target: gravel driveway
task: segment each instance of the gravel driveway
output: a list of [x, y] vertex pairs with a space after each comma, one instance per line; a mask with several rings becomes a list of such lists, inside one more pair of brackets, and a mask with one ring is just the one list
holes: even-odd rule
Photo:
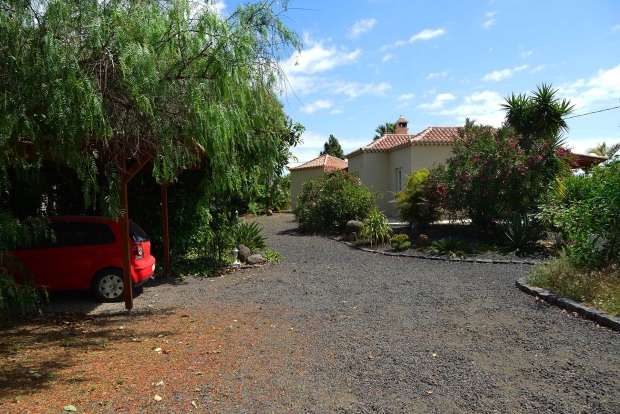
[[[243, 309], [250, 328], [262, 332], [260, 338], [253, 338], [242, 355], [229, 356], [246, 359], [227, 380], [243, 390], [229, 406], [209, 406], [215, 412], [434, 412], [438, 413], [487, 412], [620, 413], [620, 334], [535, 300], [515, 288], [515, 280], [532, 270], [528, 265], [461, 263], [384, 256], [355, 250], [331, 239], [297, 234], [293, 215], [281, 214], [257, 219], [268, 238], [268, 247], [284, 255], [282, 263], [236, 272], [217, 279], [195, 279], [183, 284], [155, 283], [135, 299], [135, 310], [159, 308], [209, 309], [214, 313], [226, 306]], [[123, 305], [94, 305], [86, 300], [73, 302], [74, 311], [103, 312], [116, 311]]]

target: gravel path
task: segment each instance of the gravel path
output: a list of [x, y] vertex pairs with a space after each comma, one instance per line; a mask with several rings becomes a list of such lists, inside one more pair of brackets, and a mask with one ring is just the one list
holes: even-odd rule
[[[515, 281], [533, 268], [526, 265], [459, 263], [385, 256], [359, 251], [327, 238], [299, 235], [292, 215], [280, 214], [256, 219], [264, 228], [269, 247], [285, 256], [281, 264], [240, 271], [217, 279], [189, 280], [184, 284], [155, 283], [135, 299], [135, 310], [181, 308], [192, 312], [203, 308], [206, 316], [226, 307], [241, 309], [247, 324], [232, 340], [249, 342], [241, 354], [232, 356], [242, 359], [225, 378], [238, 392], [223, 405], [211, 405], [205, 396], [202, 406], [218, 412], [431, 412], [435, 413], [496, 412], [619, 413], [620, 405], [620, 334], [538, 301], [515, 288]], [[73, 310], [98, 313], [118, 310], [121, 305], [95, 305], [86, 300], [72, 302]]]

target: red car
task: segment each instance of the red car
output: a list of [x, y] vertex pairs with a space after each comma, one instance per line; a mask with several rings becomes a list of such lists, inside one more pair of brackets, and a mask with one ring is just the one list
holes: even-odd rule
[[[99, 300], [108, 302], [121, 301], [124, 297], [124, 293], [121, 232], [121, 223], [113, 220], [99, 217], [73, 216], [60, 217], [49, 217], [49, 225], [44, 236], [37, 237], [37, 232], [33, 232], [32, 240], [26, 244], [20, 245], [10, 251], [33, 277], [35, 285], [44, 287], [48, 290], [73, 290], [90, 289]], [[131, 275], [134, 287], [143, 284], [153, 276], [155, 269], [155, 259], [151, 254], [151, 246], [147, 234], [134, 222], [130, 221], [129, 225], [131, 253]]]

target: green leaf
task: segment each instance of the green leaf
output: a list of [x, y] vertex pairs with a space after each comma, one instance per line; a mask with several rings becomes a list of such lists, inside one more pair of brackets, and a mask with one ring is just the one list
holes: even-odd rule
[[72, 412], [76, 412], [77, 410], [77, 408], [75, 406], [71, 405], [66, 405], [68, 406], [64, 406], [63, 409], [65, 411]]

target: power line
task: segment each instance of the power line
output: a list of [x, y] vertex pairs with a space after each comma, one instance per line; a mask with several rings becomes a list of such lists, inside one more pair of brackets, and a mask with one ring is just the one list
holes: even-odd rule
[[587, 113], [583, 114], [576, 115], [568, 117], [564, 118], [566, 119], [569, 119], [579, 117], [588, 115], [601, 112], [607, 111], [615, 109], [620, 108], [620, 106], [615, 106], [617, 107], [613, 107], [600, 110]]

